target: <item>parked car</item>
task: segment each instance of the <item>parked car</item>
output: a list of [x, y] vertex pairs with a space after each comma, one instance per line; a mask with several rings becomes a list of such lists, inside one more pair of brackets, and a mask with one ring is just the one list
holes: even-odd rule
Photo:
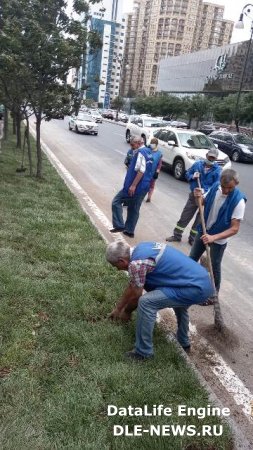
[[182, 121], [170, 121], [169, 125], [172, 127], [187, 129], [188, 129], [188, 127], [187, 123], [186, 123]]
[[214, 124], [210, 123], [208, 124], [201, 124], [198, 130], [198, 131], [203, 133], [207, 135], [208, 135], [214, 131], [216, 131], [216, 126], [215, 128]]
[[142, 136], [144, 140], [145, 145], [149, 138], [152, 134], [152, 130], [156, 129], [160, 127], [164, 127], [166, 125], [165, 122], [156, 119], [151, 117], [152, 116], [144, 115], [139, 116], [135, 115], [131, 115], [133, 116], [130, 116], [127, 124], [126, 125], [126, 142], [130, 142], [131, 135], [132, 136], [136, 135], [138, 136]]
[[87, 113], [91, 115], [92, 119], [97, 123], [103, 123], [103, 118], [101, 114], [96, 110], [88, 110]]
[[126, 114], [122, 112], [119, 112], [118, 115], [118, 120], [124, 123], [127, 123], [129, 119], [129, 116]]
[[[158, 146], [162, 150], [163, 156], [163, 163], [171, 168], [174, 176], [176, 179], [181, 180], [185, 179], [185, 171], [189, 169], [196, 160], [205, 159], [207, 151], [215, 146], [211, 139], [202, 133], [191, 130], [178, 129], [170, 127], [166, 127], [153, 132], [152, 137], [156, 137], [159, 142]], [[226, 154], [219, 150], [219, 153], [217, 163], [224, 169], [231, 168], [231, 162]]]
[[113, 111], [109, 110], [105, 110], [104, 112], [103, 110], [102, 117], [113, 120], [115, 118], [114, 113]]
[[214, 131], [209, 136], [214, 143], [218, 145], [218, 148], [228, 155], [232, 161], [236, 162], [241, 161], [249, 162], [253, 162], [253, 139], [244, 134], [240, 133], [233, 133], [221, 131]]
[[78, 133], [97, 135], [98, 135], [98, 126], [94, 121], [91, 116], [91, 115], [84, 113], [80, 112], [77, 116], [73, 115], [70, 117], [69, 124], [69, 130], [74, 130]]

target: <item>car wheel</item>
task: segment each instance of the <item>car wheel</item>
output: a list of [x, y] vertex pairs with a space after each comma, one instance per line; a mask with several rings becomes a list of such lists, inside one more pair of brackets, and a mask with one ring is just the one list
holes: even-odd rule
[[180, 158], [175, 161], [173, 165], [173, 173], [174, 177], [178, 180], [184, 180], [185, 176], [185, 166], [184, 161]]
[[94, 133], [95, 136], [98, 136], [98, 133]]
[[238, 150], [234, 150], [231, 156], [231, 160], [234, 162], [238, 162], [240, 159], [240, 154]]
[[129, 144], [130, 143], [131, 133], [130, 135], [130, 130], [127, 130], [126, 133], [126, 140]]
[[79, 131], [77, 125], [75, 128], [75, 131], [78, 135]]

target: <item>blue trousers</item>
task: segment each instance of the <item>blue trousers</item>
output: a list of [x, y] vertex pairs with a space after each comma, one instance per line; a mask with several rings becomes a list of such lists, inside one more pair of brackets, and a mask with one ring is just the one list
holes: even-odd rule
[[[135, 228], [139, 218], [139, 214], [140, 208], [146, 194], [146, 192], [141, 194], [135, 195], [132, 197], [128, 197], [122, 189], [114, 198], [112, 202], [112, 222], [114, 228], [120, 228], [130, 233], [134, 233]], [[123, 217], [123, 203], [127, 205], [127, 217], [125, 223]]]
[[[136, 334], [135, 351], [141, 355], [147, 357], [153, 356], [153, 344], [152, 340], [154, 325], [155, 325], [156, 317], [158, 311], [167, 307], [174, 309], [177, 319], [178, 328], [177, 331], [177, 341], [184, 347], [188, 347], [190, 343], [188, 334], [189, 330], [189, 323], [188, 306], [183, 306], [179, 299], [168, 298], [161, 290], [153, 290], [141, 296], [138, 303], [137, 316]], [[173, 296], [173, 288], [172, 291], [172, 298]]]
[[[227, 244], [221, 244], [212, 243], [210, 246], [210, 253], [213, 271], [215, 283], [216, 291], [219, 292], [221, 281], [221, 263], [225, 249], [226, 249]], [[191, 249], [190, 256], [193, 260], [198, 261], [204, 252], [205, 250], [205, 246], [201, 239], [201, 235], [198, 233], [195, 238], [194, 243]]]

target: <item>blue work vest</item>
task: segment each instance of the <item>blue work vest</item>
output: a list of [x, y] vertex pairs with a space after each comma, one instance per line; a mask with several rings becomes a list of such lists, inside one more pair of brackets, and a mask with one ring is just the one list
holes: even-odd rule
[[167, 245], [154, 242], [144, 242], [139, 244], [135, 247], [131, 256], [130, 261], [138, 260], [142, 260], [150, 258], [156, 260], [157, 263], [153, 271], [147, 273], [144, 287], [148, 292], [156, 289], [161, 291], [170, 298], [172, 291], [174, 297], [183, 302], [181, 306], [193, 304], [201, 303], [213, 294], [213, 290], [209, 275], [206, 269], [196, 262], [176, 249]]
[[145, 157], [146, 163], [146, 170], [136, 188], [134, 195], [145, 194], [149, 191], [151, 181], [153, 176], [152, 171], [153, 160], [153, 156], [150, 148], [146, 147], [143, 147], [134, 155], [132, 159], [128, 168], [124, 183], [123, 190], [128, 197], [128, 192], [129, 188], [132, 184], [137, 174], [135, 170], [135, 166], [137, 161], [138, 155], [140, 153]]
[[198, 188], [198, 183], [196, 179], [192, 179], [194, 172], [199, 172], [200, 174], [200, 182], [201, 186], [204, 190], [204, 192], [206, 192], [212, 187], [214, 183], [219, 181], [221, 173], [221, 168], [216, 162], [206, 173], [204, 169], [205, 165], [205, 161], [201, 160], [195, 162], [191, 168], [186, 172], [186, 179], [189, 181], [190, 189], [193, 193], [193, 191], [197, 186]]
[[[216, 222], [214, 223], [208, 231], [208, 234], [215, 234], [220, 233], [230, 228], [231, 225], [232, 215], [235, 208], [241, 199], [247, 200], [246, 196], [236, 187], [227, 197], [225, 201], [219, 211]], [[212, 206], [215, 199], [215, 197], [220, 185], [219, 181], [211, 188], [206, 197], [205, 202], [204, 215], [205, 221], [207, 224], [208, 217]], [[203, 233], [201, 224], [200, 226], [199, 224], [198, 229], [200, 233]]]

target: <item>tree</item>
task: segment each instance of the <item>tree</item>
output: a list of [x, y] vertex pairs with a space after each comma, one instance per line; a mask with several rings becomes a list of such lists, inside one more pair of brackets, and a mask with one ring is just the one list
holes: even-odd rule
[[182, 102], [180, 98], [172, 95], [163, 95], [155, 97], [153, 96], [147, 97], [137, 97], [133, 103], [134, 107], [138, 113], [150, 114], [154, 116], [169, 116], [171, 119], [176, 117], [183, 112]]
[[120, 110], [121, 110], [124, 105], [124, 99], [122, 97], [118, 96], [114, 98], [111, 102], [111, 104], [112, 108], [116, 109], [116, 120], [118, 120], [118, 114]]
[[188, 117], [188, 123], [189, 129], [191, 126], [191, 122], [194, 117], [197, 121], [197, 126], [198, 128], [199, 121], [203, 120], [203, 119], [208, 113], [210, 109], [210, 102], [208, 97], [201, 95], [195, 95], [191, 97], [186, 97], [182, 99], [184, 110]]
[[[96, 46], [101, 46], [101, 40], [88, 32], [86, 26], [88, 18], [89, 4], [84, 0], [74, 0], [73, 5], [74, 11], [78, 14], [82, 14], [83, 18], [82, 22], [73, 18], [68, 17], [65, 11], [67, 1], [63, 0], [1, 0], [0, 17], [0, 23], [2, 38], [0, 42], [0, 79], [8, 80], [6, 73], [10, 74], [11, 81], [22, 86], [22, 94], [23, 100], [33, 110], [36, 117], [36, 138], [37, 164], [36, 177], [42, 177], [42, 156], [40, 140], [40, 131], [43, 118], [50, 119], [56, 103], [66, 105], [67, 98], [71, 101], [70, 89], [66, 85], [66, 81], [69, 70], [80, 66], [84, 47], [88, 41], [92, 52]], [[91, 3], [96, 3], [96, 0], [91, 0]]]

